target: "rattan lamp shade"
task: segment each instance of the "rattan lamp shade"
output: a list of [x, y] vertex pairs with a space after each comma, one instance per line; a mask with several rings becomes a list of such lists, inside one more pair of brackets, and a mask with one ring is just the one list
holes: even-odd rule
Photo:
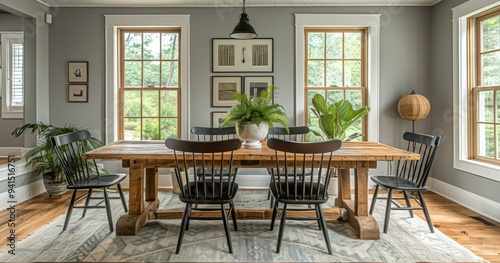
[[402, 118], [412, 121], [416, 121], [421, 120], [427, 117], [429, 113], [431, 108], [430, 103], [425, 97], [412, 91], [412, 93], [401, 98], [397, 105], [398, 112]]

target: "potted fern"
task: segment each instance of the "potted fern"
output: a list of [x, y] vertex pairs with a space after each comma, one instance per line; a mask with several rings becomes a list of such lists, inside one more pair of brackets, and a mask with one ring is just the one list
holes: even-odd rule
[[238, 92], [233, 92], [234, 98], [238, 103], [230, 109], [227, 115], [224, 119], [223, 126], [227, 126], [230, 124], [236, 124], [236, 130], [237, 134], [243, 142], [241, 147], [248, 148], [258, 148], [262, 147], [260, 141], [266, 138], [270, 126], [273, 127], [276, 122], [282, 125], [288, 130], [287, 117], [284, 107], [282, 105], [273, 103], [273, 94], [276, 86], [270, 85], [257, 96], [248, 96]]
[[[25, 153], [24, 157], [26, 160], [26, 166], [31, 166], [35, 175], [42, 175], [45, 187], [50, 196], [55, 195], [61, 195], [67, 191], [65, 179], [61, 165], [50, 140], [50, 137], [80, 130], [79, 128], [70, 125], [66, 125], [63, 127], [59, 127], [41, 122], [35, 123], [28, 123], [18, 127], [11, 133], [13, 136], [18, 137], [27, 131], [29, 131], [37, 136], [36, 146]], [[103, 144], [98, 138], [90, 137], [87, 145], [87, 150], [89, 150], [102, 146]]]

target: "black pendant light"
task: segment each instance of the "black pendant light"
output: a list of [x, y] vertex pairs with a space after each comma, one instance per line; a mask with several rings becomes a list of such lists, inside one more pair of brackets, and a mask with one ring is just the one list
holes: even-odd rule
[[243, 7], [242, 12], [240, 15], [240, 19], [238, 24], [234, 27], [233, 31], [230, 35], [231, 38], [242, 39], [252, 39], [257, 37], [258, 36], [253, 27], [250, 25], [248, 16], [245, 12], [245, 0], [243, 0]]

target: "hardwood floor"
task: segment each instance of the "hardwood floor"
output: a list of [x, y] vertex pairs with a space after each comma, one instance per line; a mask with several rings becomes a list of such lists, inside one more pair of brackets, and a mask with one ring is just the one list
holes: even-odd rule
[[[500, 223], [497, 223], [432, 192], [426, 192], [424, 194], [435, 227], [445, 234], [473, 252], [477, 255], [491, 262], [500, 262]], [[46, 225], [54, 219], [66, 212], [70, 196], [70, 192], [65, 194], [60, 198], [56, 197], [49, 198], [48, 194], [44, 193], [23, 203], [16, 205], [15, 218], [16, 243], [31, 235], [36, 230]], [[9, 210], [0, 211], [0, 221], [6, 223], [0, 224], [0, 232], [5, 238], [1, 239], [0, 246], [5, 248], [9, 242], [8, 238], [10, 229], [7, 223], [11, 215]], [[415, 214], [423, 218], [423, 213], [416, 210]], [[383, 226], [383, 222], [379, 222], [381, 229]]]

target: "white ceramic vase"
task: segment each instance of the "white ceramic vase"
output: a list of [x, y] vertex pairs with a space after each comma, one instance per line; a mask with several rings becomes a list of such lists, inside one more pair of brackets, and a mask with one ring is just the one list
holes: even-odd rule
[[265, 139], [268, 133], [269, 127], [268, 123], [266, 123], [262, 122], [259, 126], [253, 123], [247, 124], [244, 128], [240, 133], [239, 129], [236, 129], [238, 137], [243, 141], [242, 143], [242, 147], [245, 148], [259, 148], [263, 147], [260, 141]]

